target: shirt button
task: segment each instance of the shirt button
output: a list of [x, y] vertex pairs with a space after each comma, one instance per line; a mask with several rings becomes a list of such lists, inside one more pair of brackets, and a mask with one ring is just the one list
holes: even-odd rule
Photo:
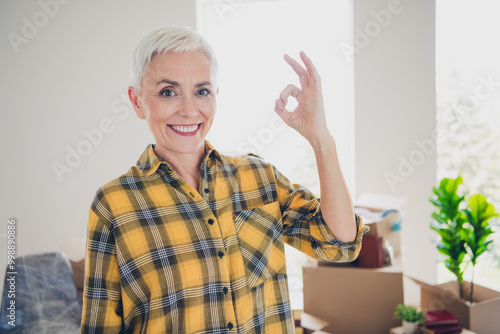
[[222, 259], [224, 255], [225, 254], [221, 251], [219, 251], [218, 254], [218, 256]]
[[204, 191], [205, 193], [209, 193], [209, 189], [207, 188], [205, 188]]
[[226, 294], [228, 293], [228, 288], [226, 287], [223, 288], [223, 293]]
[[208, 224], [213, 225], [214, 221], [213, 219], [208, 219]]
[[230, 321], [227, 326], [229, 330], [230, 328], [230, 331], [233, 327], [233, 325]]

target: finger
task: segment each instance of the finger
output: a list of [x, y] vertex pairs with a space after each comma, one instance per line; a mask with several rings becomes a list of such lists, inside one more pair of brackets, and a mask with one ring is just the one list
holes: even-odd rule
[[297, 98], [301, 92], [301, 91], [299, 88], [292, 84], [290, 84], [286, 86], [280, 94], [280, 98], [283, 103], [283, 106], [286, 106], [288, 101], [287, 101], [289, 96], [291, 96]]
[[316, 68], [311, 59], [306, 55], [304, 51], [300, 51], [300, 56], [305, 65], [308, 72], [310, 78], [312, 78], [313, 82], [319, 84], [317, 83], [321, 83], [321, 79], [319, 73]]
[[289, 64], [299, 77], [299, 79], [300, 83], [303, 88], [308, 87], [309, 83], [309, 80], [307, 71], [296, 61], [292, 58], [286, 54], [284, 56], [285, 61]]
[[275, 103], [275, 107], [274, 110], [279, 114], [285, 110], [284, 104], [282, 100], [279, 98], [278, 98]]
[[279, 98], [278, 98], [275, 103], [275, 107], [274, 110], [282, 120], [286, 123], [289, 116], [287, 110], [286, 110], [282, 100]]

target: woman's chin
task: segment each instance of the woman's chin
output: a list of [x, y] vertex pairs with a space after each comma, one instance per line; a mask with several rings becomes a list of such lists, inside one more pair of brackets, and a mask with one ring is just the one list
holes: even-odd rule
[[160, 150], [160, 152], [164, 152], [166, 154], [200, 154], [200, 152], [204, 152], [204, 138], [189, 138], [189, 140], [182, 140], [182, 143], [178, 142], [173, 145], [169, 142], [168, 145], [157, 145]]

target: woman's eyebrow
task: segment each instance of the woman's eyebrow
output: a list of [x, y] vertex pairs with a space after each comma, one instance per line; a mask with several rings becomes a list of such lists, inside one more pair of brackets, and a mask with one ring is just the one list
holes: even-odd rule
[[[156, 83], [156, 85], [167, 84], [168, 84], [175, 87], [179, 87], [182, 86], [178, 82], [167, 79], [162, 79]], [[194, 86], [198, 87], [207, 86], [212, 86], [211, 82], [209, 81], [204, 81], [202, 82], [198, 83]]]
[[180, 87], [180, 84], [178, 82], [169, 80], [167, 79], [162, 79], [156, 83], [156, 85], [167, 84], [171, 85], [175, 87]]
[[204, 82], [201, 82], [197, 84], [196, 83], [196, 87], [208, 86], [212, 86], [211, 82], [207, 81], [202, 81]]

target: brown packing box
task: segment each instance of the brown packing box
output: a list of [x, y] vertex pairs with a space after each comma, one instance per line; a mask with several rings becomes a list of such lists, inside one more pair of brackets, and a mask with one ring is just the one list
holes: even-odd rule
[[[391, 329], [390, 334], [405, 334], [403, 327], [399, 327]], [[431, 334], [435, 333], [431, 330], [423, 328], [419, 328], [415, 334], [419, 334], [417, 333], [424, 334]], [[463, 329], [461, 333], [462, 334], [477, 334], [466, 329]]]
[[[475, 301], [472, 305], [468, 302], [463, 300], [458, 297], [458, 285], [456, 281], [449, 282], [437, 285], [430, 285], [418, 280], [411, 278], [414, 281], [421, 287], [421, 308], [424, 310], [432, 310], [445, 309], [452, 313], [456, 314], [464, 327], [474, 332], [481, 334], [496, 334], [500, 333], [500, 292], [486, 288], [474, 283], [474, 291]], [[467, 298], [469, 293], [470, 283], [464, 281], [464, 293]]]
[[[396, 257], [400, 255], [401, 251], [401, 240], [400, 231], [393, 231], [393, 224], [400, 223], [402, 219], [400, 211], [389, 211], [381, 220], [372, 222], [368, 221], [365, 225], [370, 227], [370, 230], [364, 236], [380, 236], [389, 241], [389, 244], [393, 247], [394, 253]], [[364, 209], [368, 209], [379, 214], [381, 214], [386, 210], [374, 208], [369, 208], [363, 207]], [[356, 208], [362, 208], [361, 206]]]
[[84, 286], [84, 265], [85, 267], [84, 259], [81, 259], [83, 260], [77, 262], [70, 260], [71, 267], [72, 269], [75, 282], [75, 284], [80, 302], [82, 303], [83, 292]]
[[326, 321], [317, 317], [311, 315], [300, 310], [294, 310], [293, 314], [295, 322], [295, 328], [296, 334], [330, 334], [330, 333], [322, 331], [323, 328], [329, 324]]
[[406, 198], [398, 196], [392, 196], [383, 194], [369, 193], [363, 193], [356, 201], [355, 211], [361, 216], [365, 225], [370, 227], [370, 231], [364, 236], [379, 236], [383, 237], [383, 245], [386, 239], [394, 250], [395, 257], [400, 256], [401, 250], [401, 235], [400, 230], [393, 229], [400, 226], [402, 219], [401, 209], [407, 200]]
[[378, 269], [369, 269], [354, 267], [332, 266], [303, 267], [304, 288], [304, 311], [331, 323], [322, 330], [336, 334], [389, 333], [390, 329], [401, 325], [400, 321], [393, 319], [393, 313], [397, 304], [403, 302], [403, 278], [401, 265], [397, 264], [392, 266]]
[[65, 254], [70, 261], [71, 267], [73, 273], [75, 284], [80, 302], [82, 303], [83, 290], [84, 284], [84, 263], [86, 243], [86, 236], [82, 235], [81, 237], [69, 240], [59, 245], [60, 251]]

